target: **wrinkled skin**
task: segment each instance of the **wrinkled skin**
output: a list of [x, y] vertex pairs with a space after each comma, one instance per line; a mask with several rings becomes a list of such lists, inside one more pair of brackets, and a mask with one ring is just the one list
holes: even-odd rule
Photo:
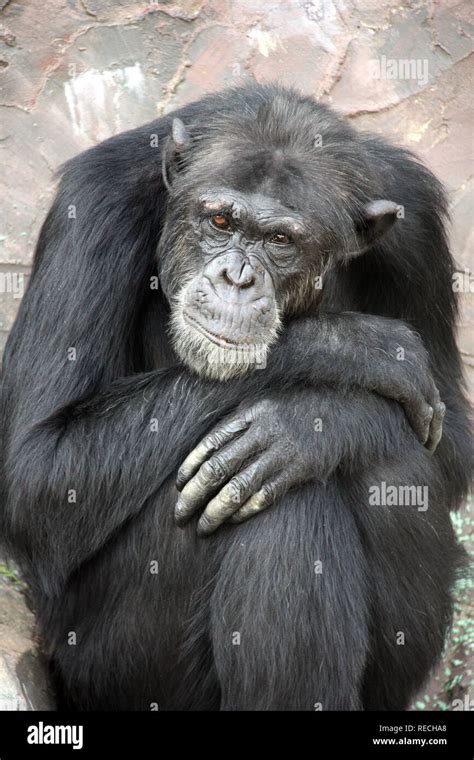
[[262, 401], [225, 421], [210, 433], [183, 463], [178, 476], [179, 488], [184, 485], [176, 509], [177, 524], [183, 525], [200, 508], [205, 507], [197, 526], [198, 535], [211, 535], [226, 519], [238, 523], [265, 509], [285, 494], [292, 486], [305, 483], [316, 477], [322, 478], [328, 475], [320, 466], [320, 455], [316, 441], [317, 433], [311, 430], [311, 413], [316, 411], [308, 408], [308, 394], [302, 392], [296, 397], [287, 395], [277, 400]]
[[201, 374], [220, 380], [237, 376], [265, 361], [269, 347], [276, 341], [281, 325], [282, 305], [294, 280], [306, 278], [311, 267], [306, 249], [311, 240], [310, 232], [296, 213], [274, 199], [261, 194], [244, 195], [228, 189], [200, 194], [192, 224], [192, 229], [199, 255], [198, 270], [179, 293], [178, 304], [172, 315], [172, 326], [175, 348], [183, 360]]

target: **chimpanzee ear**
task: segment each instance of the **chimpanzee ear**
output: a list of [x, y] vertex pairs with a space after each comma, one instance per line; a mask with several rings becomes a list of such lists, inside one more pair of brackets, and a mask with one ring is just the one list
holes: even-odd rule
[[363, 210], [362, 218], [357, 222], [357, 235], [359, 239], [361, 251], [367, 249], [382, 237], [392, 226], [397, 219], [398, 205], [392, 201], [384, 200], [375, 200], [368, 203]]
[[191, 139], [188, 130], [182, 121], [178, 118], [174, 118], [172, 122], [172, 141], [174, 149], [178, 153], [184, 152], [191, 144]]
[[191, 138], [187, 129], [183, 122], [178, 118], [173, 118], [171, 129], [171, 134], [168, 140], [166, 148], [163, 153], [162, 164], [162, 174], [165, 187], [169, 190], [175, 173], [178, 171], [179, 161], [191, 145]]

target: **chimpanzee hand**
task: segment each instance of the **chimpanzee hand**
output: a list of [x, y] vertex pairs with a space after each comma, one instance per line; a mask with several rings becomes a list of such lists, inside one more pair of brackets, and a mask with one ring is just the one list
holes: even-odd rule
[[238, 410], [209, 433], [186, 459], [178, 472], [177, 481], [178, 490], [182, 490], [176, 506], [175, 515], [178, 524], [182, 525], [199, 509], [205, 507], [198, 523], [197, 531], [202, 537], [211, 534], [225, 521], [240, 522], [263, 510], [280, 498], [292, 487], [318, 477], [318, 455], [316, 441], [308, 440], [308, 436], [317, 436], [313, 429], [307, 395], [293, 391], [290, 398], [287, 394], [274, 400], [263, 400], [246, 409]]

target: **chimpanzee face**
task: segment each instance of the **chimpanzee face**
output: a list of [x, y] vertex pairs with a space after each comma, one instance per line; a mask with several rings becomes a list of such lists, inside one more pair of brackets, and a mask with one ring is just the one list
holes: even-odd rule
[[199, 253], [193, 257], [196, 269], [180, 289], [172, 314], [172, 333], [176, 350], [183, 360], [202, 374], [212, 378], [224, 379], [238, 375], [252, 367], [264, 363], [269, 348], [277, 337], [285, 305], [291, 287], [301, 288], [308, 278], [310, 233], [302, 217], [275, 199], [260, 193], [243, 193], [227, 188], [202, 192], [192, 206], [190, 225], [194, 242], [192, 248]]
[[397, 205], [390, 201], [377, 199], [377, 187], [371, 199], [361, 179], [365, 172], [349, 145], [341, 155], [341, 141], [329, 139], [322, 155], [310, 145], [296, 150], [293, 133], [287, 135], [287, 145], [258, 144], [251, 140], [234, 146], [224, 130], [224, 140], [215, 137], [200, 141], [198, 147], [190, 147], [190, 139], [182, 122], [175, 118], [167, 156], [169, 195], [164, 226], [158, 248], [158, 265], [161, 287], [171, 306], [171, 333], [174, 347], [181, 359], [202, 376], [222, 380], [237, 376], [258, 365], [264, 365], [269, 348], [276, 340], [283, 320], [316, 309], [321, 295], [319, 278], [328, 268], [363, 252], [391, 227], [396, 217]]

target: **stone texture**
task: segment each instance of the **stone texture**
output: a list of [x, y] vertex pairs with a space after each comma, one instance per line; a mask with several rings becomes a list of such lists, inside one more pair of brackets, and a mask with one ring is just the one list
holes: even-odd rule
[[53, 702], [48, 688], [44, 664], [38, 654], [33, 638], [34, 618], [27, 606], [19, 584], [0, 575], [0, 710], [14, 711], [49, 710], [53, 709]]

